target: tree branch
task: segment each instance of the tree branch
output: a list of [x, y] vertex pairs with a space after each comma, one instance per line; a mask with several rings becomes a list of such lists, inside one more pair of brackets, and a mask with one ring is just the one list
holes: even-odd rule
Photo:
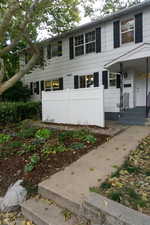
[[4, 63], [2, 58], [0, 58], [0, 84], [1, 84], [4, 78]]

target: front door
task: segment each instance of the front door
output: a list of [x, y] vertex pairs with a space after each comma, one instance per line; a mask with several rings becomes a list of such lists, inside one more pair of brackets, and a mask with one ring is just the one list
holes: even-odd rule
[[141, 76], [143, 75], [139, 76], [136, 76], [135, 79], [135, 92], [136, 102], [136, 106], [145, 106], [146, 104], [146, 81], [145, 76]]

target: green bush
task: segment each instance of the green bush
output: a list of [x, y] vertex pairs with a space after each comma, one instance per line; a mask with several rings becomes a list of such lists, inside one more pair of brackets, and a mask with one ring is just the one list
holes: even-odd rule
[[15, 103], [7, 102], [1, 102], [0, 105], [0, 122], [3, 123], [14, 122], [18, 122], [28, 118], [35, 118], [39, 117], [39, 116], [41, 112], [41, 104], [38, 102], [25, 102], [27, 103], [21, 102], [13, 102]]
[[8, 142], [11, 138], [11, 136], [9, 135], [4, 134], [0, 134], [0, 144], [3, 144]]
[[38, 139], [44, 140], [43, 139], [45, 140], [49, 138], [53, 135], [53, 131], [45, 128], [41, 129], [40, 129], [35, 133], [35, 137]]
[[24, 138], [29, 138], [34, 137], [36, 130], [36, 128], [34, 127], [31, 127], [27, 128], [21, 129], [21, 131], [17, 133], [17, 136]]

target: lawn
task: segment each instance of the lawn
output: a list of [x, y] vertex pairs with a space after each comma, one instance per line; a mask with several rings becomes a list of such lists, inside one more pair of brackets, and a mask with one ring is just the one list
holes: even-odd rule
[[142, 141], [139, 145], [136, 150], [132, 151], [122, 167], [118, 168], [116, 172], [103, 183], [101, 185], [99, 188], [95, 187], [92, 187], [91, 190], [105, 196], [126, 206], [134, 209], [144, 213], [150, 215], [150, 136], [149, 136], [142, 140]]
[[34, 194], [37, 189], [37, 184], [51, 175], [64, 168], [79, 158], [84, 154], [95, 148], [99, 145], [105, 142], [108, 138], [108, 136], [99, 134], [94, 134], [84, 129], [71, 131], [67, 131], [55, 129], [42, 128], [36, 127], [32, 127], [32, 124], [28, 121], [24, 121], [17, 124], [4, 125], [0, 125], [0, 192], [2, 196], [9, 186], [11, 184], [20, 179], [24, 179], [24, 185], [27, 189], [29, 194]]

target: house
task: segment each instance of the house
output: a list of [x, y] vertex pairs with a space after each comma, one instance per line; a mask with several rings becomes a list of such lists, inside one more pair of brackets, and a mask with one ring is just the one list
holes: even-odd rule
[[42, 44], [43, 50], [44, 66], [35, 68], [30, 75], [24, 76], [24, 83], [31, 88], [34, 100], [40, 100], [42, 90], [49, 91], [67, 89], [90, 88], [97, 87], [102, 84], [104, 85], [104, 107], [106, 119], [119, 119], [123, 122], [136, 123], [136, 122], [143, 123], [148, 114], [147, 97], [150, 90], [150, 75], [149, 71], [150, 61], [150, 1], [148, 0], [136, 5], [101, 18], [89, 23], [85, 24], [65, 33], [60, 36], [46, 40]]

